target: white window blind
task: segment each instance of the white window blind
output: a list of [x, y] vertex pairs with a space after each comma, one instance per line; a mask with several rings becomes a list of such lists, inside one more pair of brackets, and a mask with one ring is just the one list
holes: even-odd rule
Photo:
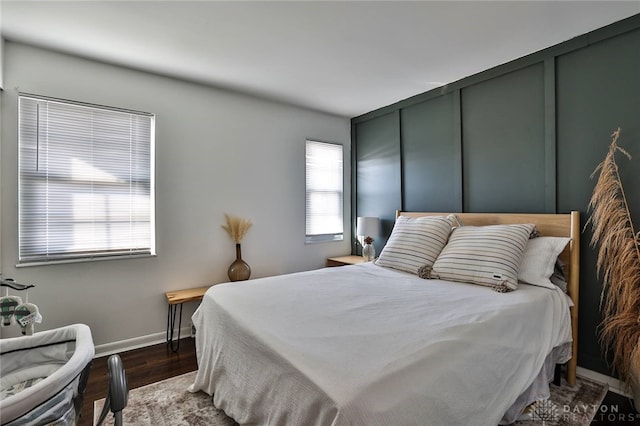
[[154, 141], [155, 116], [151, 114], [23, 94], [19, 95], [19, 262], [23, 263], [130, 255], [155, 254]]
[[343, 240], [343, 145], [312, 141], [307, 140], [306, 145], [306, 242], [332, 241]]

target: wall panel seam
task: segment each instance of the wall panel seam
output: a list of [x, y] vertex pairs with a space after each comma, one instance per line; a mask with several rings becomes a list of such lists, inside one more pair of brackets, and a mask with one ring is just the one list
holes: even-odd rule
[[544, 61], [544, 79], [543, 83], [544, 91], [544, 124], [545, 128], [544, 137], [544, 172], [545, 212], [550, 213], [556, 213], [557, 207], [557, 177], [556, 154], [557, 147], [556, 128], [556, 84], [555, 80], [556, 76], [555, 56]]

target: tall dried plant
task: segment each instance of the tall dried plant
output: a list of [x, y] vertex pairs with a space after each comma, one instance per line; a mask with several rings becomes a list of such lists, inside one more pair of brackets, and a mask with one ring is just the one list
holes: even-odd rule
[[226, 223], [220, 226], [226, 230], [230, 237], [233, 239], [236, 244], [239, 244], [253, 224], [250, 220], [241, 218], [236, 216], [231, 216], [225, 213], [225, 217]]
[[640, 352], [638, 348], [640, 341], [640, 261], [639, 236], [635, 231], [615, 156], [619, 152], [631, 160], [631, 155], [619, 146], [620, 128], [611, 134], [612, 141], [604, 161], [597, 166], [591, 177], [599, 174], [588, 208], [591, 214], [585, 226], [591, 225], [593, 232], [590, 244], [594, 247], [598, 246], [597, 273], [602, 274], [603, 282], [600, 305], [603, 312], [603, 320], [600, 327], [600, 337], [605, 348], [611, 352], [613, 369], [629, 389], [634, 372], [640, 372]]

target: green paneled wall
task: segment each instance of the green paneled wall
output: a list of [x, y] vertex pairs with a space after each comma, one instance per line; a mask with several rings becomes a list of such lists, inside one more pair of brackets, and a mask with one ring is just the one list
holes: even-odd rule
[[462, 89], [462, 122], [463, 206], [466, 211], [483, 212], [545, 212], [545, 202], [544, 169], [545, 161], [543, 64], [539, 63]]
[[[621, 172], [635, 223], [640, 228], [640, 142], [640, 14], [625, 20], [553, 47], [456, 82], [443, 88], [424, 93], [353, 119], [354, 216], [375, 215], [386, 219], [385, 233], [389, 234], [395, 209], [432, 211], [565, 212], [580, 210], [583, 225], [588, 217], [587, 206], [593, 187], [590, 175], [606, 153], [612, 130], [622, 127], [621, 145], [635, 157], [631, 162], [620, 156]], [[605, 374], [611, 374], [598, 341], [597, 327], [601, 319], [599, 307], [601, 284], [595, 272], [596, 253], [589, 245], [590, 232], [586, 230], [582, 235], [578, 365]]]
[[412, 211], [460, 211], [459, 170], [456, 152], [459, 151], [454, 129], [454, 95], [452, 93], [402, 109], [400, 124], [402, 139], [402, 191], [404, 202], [403, 208]]
[[356, 175], [355, 184], [355, 197], [356, 205], [355, 216], [373, 216], [381, 218], [383, 235], [374, 241], [378, 254], [383, 247], [392, 228], [395, 217], [395, 211], [401, 208], [401, 165], [399, 116], [397, 111], [374, 119], [366, 121], [355, 126], [355, 137], [358, 143], [354, 150], [354, 160], [357, 167], [354, 171]]
[[[635, 224], [640, 226], [640, 130], [640, 29], [558, 57], [556, 66], [557, 86], [558, 210], [580, 209], [586, 219], [586, 207], [590, 199], [594, 183], [589, 176], [606, 155], [612, 130], [620, 126], [622, 130], [620, 145], [631, 153], [634, 158], [630, 161], [621, 155], [617, 158]], [[580, 352], [579, 364], [598, 371], [607, 371], [607, 366], [601, 354], [595, 331], [599, 321], [600, 283], [596, 278], [595, 253], [589, 246], [591, 232], [583, 232], [581, 265], [580, 330], [579, 336]]]

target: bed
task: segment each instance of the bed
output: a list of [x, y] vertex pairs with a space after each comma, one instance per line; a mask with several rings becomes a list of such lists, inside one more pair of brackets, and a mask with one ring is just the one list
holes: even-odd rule
[[[373, 263], [330, 268], [212, 286], [193, 316], [199, 369], [190, 391], [201, 390], [213, 396], [213, 403], [241, 424], [298, 425], [337, 425], [356, 424], [379, 425], [491, 425], [513, 422], [530, 403], [549, 397], [548, 385], [556, 363], [567, 363], [567, 381], [575, 384], [579, 254], [579, 213], [563, 214], [511, 214], [459, 213], [456, 217], [464, 226], [452, 226], [466, 231], [505, 225], [534, 224], [540, 236], [571, 238], [559, 256], [565, 266], [566, 292], [558, 287], [547, 288], [518, 283], [517, 290], [439, 279], [439, 258], [428, 271], [409, 272]], [[395, 232], [400, 220], [449, 216], [444, 213], [397, 212]], [[455, 239], [446, 237], [445, 248]], [[387, 247], [394, 246], [390, 237]]]

